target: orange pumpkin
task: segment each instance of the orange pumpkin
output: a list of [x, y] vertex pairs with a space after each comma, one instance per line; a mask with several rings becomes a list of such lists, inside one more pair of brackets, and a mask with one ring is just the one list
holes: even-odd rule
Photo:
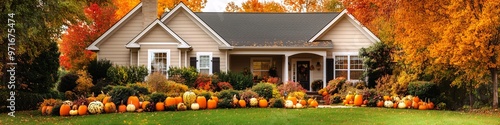
[[246, 106], [246, 101], [242, 99], [240, 101], [239, 99], [239, 103], [238, 101], [240, 107], [243, 108], [247, 107]]
[[384, 105], [384, 101], [380, 100], [377, 102], [377, 107], [383, 107]]
[[207, 103], [207, 108], [210, 109], [215, 109], [217, 106], [217, 102], [215, 100], [209, 99]]
[[398, 108], [399, 102], [394, 102], [393, 104], [393, 108]]
[[176, 101], [175, 98], [169, 97], [167, 97], [164, 103], [166, 107], [175, 106], [176, 105]]
[[158, 102], [158, 104], [157, 102], [155, 106], [156, 110], [157, 111], [164, 111], [165, 110], [165, 106], [164, 102]]
[[407, 107], [410, 108], [412, 103], [411, 100], [405, 100], [404, 102]]
[[324, 91], [322, 94], [322, 96], [327, 96], [328, 94], [328, 92]]
[[383, 96], [383, 100], [386, 101], [391, 100], [390, 96]]
[[412, 106], [414, 109], [418, 109], [419, 107], [419, 103], [414, 101], [412, 102]]
[[264, 108], [266, 108], [268, 105], [268, 103], [266, 99], [263, 99], [259, 100], [259, 107]]
[[297, 104], [297, 98], [295, 97], [290, 97], [292, 96], [288, 97], [287, 101], [288, 100], [290, 100], [294, 103], [292, 104], [295, 105]]
[[354, 95], [348, 94], [347, 96], [346, 94], [346, 99], [348, 103], [349, 104], [353, 104], [354, 102]]
[[310, 98], [307, 100], [307, 104], [309, 104], [310, 105], [313, 100], [314, 99]]
[[112, 102], [111, 101], [104, 104], [104, 111], [107, 113], [112, 113], [116, 112], [116, 105]]
[[196, 101], [199, 105], [199, 109], [206, 109], [207, 105], [207, 101], [205, 97], [203, 96], [198, 96]]
[[71, 107], [67, 104], [62, 104], [60, 108], [60, 116], [69, 116], [69, 112], [71, 109]]
[[[105, 103], [106, 105], [106, 103], [111, 101], [111, 96], [109, 96], [106, 94], [104, 95], [106, 95], [103, 99], [102, 101], [104, 105]], [[105, 92], [101, 91], [102, 94], [105, 94], [103, 93]]]
[[88, 102], [92, 102], [96, 101], [96, 97], [95, 99], [94, 94], [93, 92], [91, 96], [87, 98]]
[[427, 104], [425, 102], [423, 103], [421, 105], [420, 104], [418, 109], [421, 110], [427, 110]]
[[137, 96], [133, 95], [134, 96], [129, 96], [128, 100], [128, 104], [132, 104], [136, 107], [139, 108], [141, 106], [139, 100], [139, 98]]
[[218, 97], [216, 96], [212, 96], [211, 99], [212, 99], [216, 102], [218, 103]]
[[52, 114], [53, 106], [47, 106], [46, 109], [46, 111], [45, 111], [47, 115], [51, 115]]
[[41, 110], [42, 114], [42, 115], [46, 115], [46, 110], [48, 106], [42, 106]]
[[318, 102], [316, 100], [312, 100], [310, 104], [309, 105], [314, 108], [317, 108], [318, 106]]
[[141, 108], [144, 110], [145, 108], [146, 110], [146, 108], [150, 103], [150, 101], [144, 101], [142, 104]]
[[175, 101], [176, 103], [175, 104], [177, 105], [182, 102], [183, 102], [182, 97], [178, 96], [179, 97], [175, 97]]
[[363, 95], [357, 94], [354, 98], [354, 105], [359, 106], [361, 106], [363, 103]]
[[416, 97], [413, 97], [413, 101], [416, 102], [420, 102], [420, 100], [418, 96], [414, 96]]
[[121, 102], [121, 105], [119, 105], [118, 112], [122, 113], [127, 111], [126, 106], [127, 108], [127, 106], [123, 104], [123, 99]]
[[434, 103], [429, 100], [428, 99], [427, 105], [427, 109], [431, 110], [434, 109]]
[[78, 114], [81, 115], [86, 115], [87, 113], [88, 107], [85, 105], [83, 104], [79, 106], [78, 110]]
[[306, 104], [308, 103], [304, 100], [301, 100], [298, 102], [304, 106], [308, 105]]

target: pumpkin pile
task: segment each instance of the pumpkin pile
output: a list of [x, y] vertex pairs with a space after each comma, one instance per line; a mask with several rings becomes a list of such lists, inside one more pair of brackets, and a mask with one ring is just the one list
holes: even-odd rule
[[408, 95], [402, 98], [401, 98], [397, 96], [391, 96], [393, 97], [388, 96], [384, 96], [383, 99], [384, 100], [379, 100], [376, 105], [378, 107], [394, 108], [405, 109], [410, 109], [427, 110], [431, 110], [435, 108], [434, 103], [429, 100], [431, 99], [422, 100], [417, 96]]

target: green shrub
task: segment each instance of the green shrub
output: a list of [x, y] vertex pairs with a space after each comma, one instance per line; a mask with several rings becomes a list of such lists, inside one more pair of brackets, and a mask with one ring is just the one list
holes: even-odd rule
[[431, 82], [425, 81], [419, 81], [415, 82], [410, 82], [408, 85], [408, 94], [414, 95], [417, 96], [422, 99], [427, 98], [436, 98], [439, 94], [438, 89], [436, 84]]
[[240, 94], [240, 98], [238, 99], [242, 99], [246, 101], [247, 105], [249, 105], [251, 97], [252, 98], [257, 98], [259, 97], [258, 93], [255, 92], [250, 89], [246, 89], [248, 90], [243, 90]]
[[234, 108], [233, 104], [232, 103], [232, 99], [219, 99], [219, 101], [217, 107], [220, 108]]
[[166, 97], [167, 97], [165, 93], [160, 93], [157, 92], [153, 93], [149, 95], [150, 100], [148, 101], [153, 102], [161, 102], [165, 101]]
[[117, 85], [126, 85], [124, 84], [130, 83], [143, 82], [145, 77], [148, 75], [148, 72], [146, 67], [144, 66], [112, 66], [114, 67], [110, 67], [107, 71], [107, 75], [112, 84]]
[[253, 91], [260, 95], [259, 96], [264, 98], [268, 100], [268, 99], [272, 98], [273, 94], [273, 88], [271, 84], [267, 83], [260, 83], [252, 87], [252, 91]]
[[112, 97], [112, 101], [116, 104], [119, 105], [123, 100], [123, 102], [125, 105], [128, 101], [129, 96], [135, 95], [136, 93], [137, 92], [133, 89], [128, 87], [122, 86], [114, 86], [110, 92], [108, 94]]
[[[21, 91], [16, 91], [15, 94], [15, 111], [29, 110], [33, 110], [38, 108], [38, 104], [43, 101], [44, 96], [42, 94], [36, 93], [27, 92]], [[7, 108], [7, 106], [10, 106], [10, 101], [8, 101], [6, 100], [10, 98], [10, 90], [6, 89], [0, 89], [0, 99], [2, 100], [0, 103], [0, 112], [10, 112], [10, 109]]]
[[197, 95], [200, 96], [204, 96], [206, 100], [209, 100], [211, 98], [212, 94], [210, 92], [204, 91], [199, 94]]
[[140, 94], [142, 94], [146, 95], [150, 94], [150, 92], [147, 86], [140, 84], [127, 84], [127, 87], [131, 88]]
[[90, 61], [89, 65], [88, 63], [87, 72], [92, 76], [93, 82], [93, 84], [96, 85], [99, 83], [98, 81], [105, 78], [108, 78], [107, 73], [108, 69], [112, 66], [112, 63], [108, 60], [100, 59], [102, 60], [93, 59], [95, 60]]
[[228, 99], [232, 100], [234, 95], [236, 95], [236, 97], [240, 97], [239, 95], [239, 91], [235, 90], [222, 90], [224, 91], [220, 91], [218, 95], [218, 98], [221, 99]]
[[193, 67], [187, 67], [189, 68], [183, 67], [182, 68], [176, 67], [170, 67], [168, 71], [169, 78], [170, 77], [177, 76], [179, 76], [185, 80], [185, 83], [181, 83], [187, 85], [189, 87], [195, 88], [195, 82], [198, 77], [198, 73], [196, 69]]
[[250, 75], [244, 75], [243, 73], [227, 72], [216, 73], [218, 80], [217, 78], [217, 82], [229, 82], [235, 90], [244, 90], [248, 88], [252, 87], [253, 83], [253, 77]]
[[57, 90], [60, 92], [72, 91], [77, 85], [77, 83], [76, 82], [79, 77], [77, 74], [71, 73], [69, 73], [67, 74], [60, 78], [62, 79], [58, 85]]
[[102, 79], [99, 79], [95, 82], [93, 87], [91, 87], [91, 92], [95, 93], [99, 93], [104, 90], [104, 88], [108, 86], [109, 85], [109, 81], [104, 78], [100, 78]]
[[323, 80], [316, 80], [312, 82], [312, 87], [313, 91], [317, 91], [321, 89], [322, 87], [323, 89]]

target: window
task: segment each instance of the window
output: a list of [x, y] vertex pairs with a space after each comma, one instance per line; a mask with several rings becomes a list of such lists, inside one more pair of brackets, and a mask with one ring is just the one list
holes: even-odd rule
[[340, 77], [344, 77], [348, 79], [349, 80], [359, 80], [361, 77], [364, 71], [362, 59], [358, 56], [356, 55], [343, 55], [339, 56], [335, 56], [335, 62], [334, 66], [335, 70], [335, 78]]
[[148, 50], [148, 67], [149, 73], [159, 72], [163, 74], [167, 75], [168, 68], [170, 63], [169, 64], [170, 58], [170, 50], [154, 49], [150, 49], [152, 50]]
[[210, 52], [198, 52], [197, 55], [197, 69], [199, 73], [208, 74], [212, 74], [212, 53]]
[[251, 71], [254, 77], [264, 77], [269, 76], [269, 69], [271, 68], [271, 64], [272, 60], [271, 58], [252, 58], [251, 61]]

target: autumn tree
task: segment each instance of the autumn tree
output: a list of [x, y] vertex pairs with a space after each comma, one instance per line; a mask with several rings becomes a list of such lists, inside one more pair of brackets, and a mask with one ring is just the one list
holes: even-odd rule
[[288, 11], [285, 6], [284, 6], [281, 4], [273, 1], [269, 1], [261, 2], [258, 0], [248, 0], [242, 3], [241, 2], [241, 7], [237, 5], [233, 2], [228, 3], [226, 7], [226, 12], [286, 12]]
[[112, 0], [113, 5], [116, 6], [115, 19], [115, 20], [119, 20], [120, 19], [124, 16], [136, 6], [140, 3], [141, 0]]
[[[158, 17], [160, 17], [166, 12], [173, 9], [173, 8], [181, 2], [182, 2], [193, 11], [196, 12], [201, 12], [201, 10], [205, 7], [207, 0], [158, 0]], [[140, 0], [112, 0], [113, 4], [115, 5], [117, 9], [115, 13], [115, 19], [118, 20], [122, 18], [125, 15], [138, 4], [142, 1]]]
[[81, 21], [69, 26], [67, 30], [67, 33], [63, 35], [62, 40], [60, 44], [60, 50], [62, 54], [60, 58], [60, 64], [66, 69], [75, 70], [79, 69], [83, 69], [89, 62], [95, 58], [95, 54], [88, 50], [84, 49], [89, 45], [114, 24], [115, 21], [114, 18], [105, 18], [108, 17], [114, 17], [114, 8], [111, 6], [100, 6], [94, 3], [87, 6], [84, 10], [86, 17], [90, 19], [90, 22]]
[[335, 12], [339, 12], [343, 10], [343, 8], [342, 3], [338, 0], [284, 0], [284, 5], [289, 7], [292, 8], [288, 11], [293, 12], [331, 12], [331, 11]]

